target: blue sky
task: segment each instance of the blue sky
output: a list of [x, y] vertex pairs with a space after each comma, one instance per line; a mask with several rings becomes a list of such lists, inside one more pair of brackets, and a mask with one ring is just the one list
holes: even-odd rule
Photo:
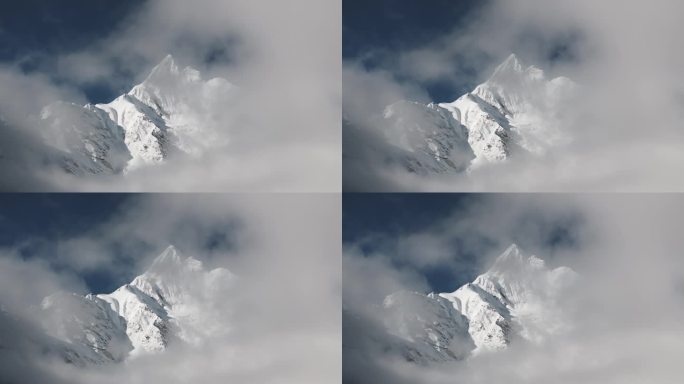
[[130, 195], [122, 194], [85, 194], [0, 194], [0, 246], [11, 246], [24, 239], [35, 236], [47, 239], [56, 239], [79, 234], [109, 219], [118, 208], [127, 201]]
[[[121, 194], [0, 194], [0, 247], [18, 249], [21, 257], [25, 259], [42, 258], [48, 260], [59, 257], [58, 242], [79, 236], [107, 222], [131, 199], [131, 195]], [[102, 270], [91, 270], [79, 275], [93, 292], [105, 292], [116, 288], [120, 283], [114, 275]], [[57, 270], [63, 270], [69, 266], [58, 266]]]
[[[361, 62], [367, 70], [383, 67], [383, 61], [395, 53], [426, 46], [457, 30], [474, 14], [489, 2], [489, 0], [428, 0], [424, 1], [410, 0], [345, 0], [343, 4], [343, 59]], [[477, 73], [465, 63], [454, 61], [454, 67], [462, 66], [457, 71], [464, 73], [470, 73], [471, 77], [456, 86], [437, 82], [423, 85], [434, 101], [450, 101], [461, 95], [474, 85], [474, 78]]]
[[40, 0], [26, 0], [22, 1], [5, 2], [1, 5], [0, 22], [1, 29], [0, 38], [0, 61], [13, 61], [27, 56], [77, 50], [107, 35], [122, 20], [146, 0], [70, 0], [62, 1]]
[[370, 51], [381, 49], [387, 49], [391, 50], [413, 48], [423, 45], [454, 30], [472, 11], [486, 2], [481, 0], [429, 0], [425, 1], [407, 0], [344, 0], [343, 5], [343, 55], [344, 59], [357, 58]]
[[[411, 234], [427, 230], [435, 224], [451, 216], [453, 211], [478, 199], [477, 195], [461, 194], [368, 194], [348, 193], [343, 196], [343, 241], [344, 245], [360, 244], [364, 252], [372, 253], [376, 251], [387, 252], [392, 256], [392, 252], [397, 252], [397, 239]], [[454, 259], [460, 260], [462, 269], [456, 270], [446, 267], [428, 268], [422, 271], [435, 291], [450, 291], [467, 281], [477, 273], [472, 255], [463, 254], [454, 249]], [[383, 240], [382, 244], [376, 243], [376, 240], [367, 241], [369, 236], [381, 236], [389, 239], [390, 245]], [[397, 262], [403, 268], [403, 263]]]
[[[393, 259], [394, 267], [415, 269], [426, 278], [432, 290], [439, 292], [452, 291], [481, 273], [491, 259], [501, 253], [511, 242], [515, 242], [528, 253], [536, 253], [553, 265], [553, 255], [555, 251], [571, 249], [580, 245], [579, 232], [582, 228], [582, 216], [577, 212], [565, 209], [556, 211], [542, 207], [553, 199], [543, 195], [538, 198], [524, 195], [494, 194], [364, 194], [348, 193], [343, 196], [343, 244], [347, 247], [356, 246], [364, 254], [372, 258], [377, 251]], [[441, 263], [422, 263], [415, 260], [433, 253], [436, 243], [440, 252], [448, 253]], [[429, 236], [423, 248], [420, 242], [414, 242], [417, 237]]]
[[[578, 61], [580, 48], [586, 36], [574, 26], [560, 25], [549, 30], [547, 23], [529, 23], [519, 20], [507, 7], [513, 3], [496, 0], [373, 0], [369, 1], [348, 0], [343, 2], [343, 59], [360, 65], [367, 71], [379, 69], [390, 71], [398, 83], [416, 85], [424, 89], [432, 100], [438, 102], [450, 102], [469, 91], [490, 75], [494, 67], [502, 62], [510, 53], [515, 53], [527, 64], [533, 64], [545, 69]], [[438, 56], [441, 75], [432, 77], [430, 73], [434, 68]], [[406, 54], [413, 52], [418, 54], [410, 65], [405, 64]], [[416, 71], [427, 78], [420, 79]]]
[[[22, 1], [3, 2], [0, 6], [0, 62], [19, 66], [26, 73], [45, 72], [49, 75], [54, 75], [50, 70], [56, 56], [79, 51], [86, 48], [109, 35], [120, 23], [133, 14], [144, 4], [146, 0], [68, 0], [64, 1], [42, 0], [26, 0]], [[81, 89], [92, 102], [108, 102], [119, 93], [105, 84], [93, 83]], [[57, 83], [63, 80], [55, 77], [53, 80]]]
[[436, 194], [428, 196], [420, 194], [373, 194], [349, 193], [344, 195], [343, 202], [343, 242], [352, 243], [360, 240], [372, 233], [380, 232], [389, 235], [401, 235], [421, 230], [451, 215], [453, 209], [476, 199], [477, 195], [463, 194]]
[[210, 264], [213, 256], [222, 257], [235, 250], [241, 227], [241, 218], [225, 206], [225, 198], [219, 196], [173, 196], [142, 194], [86, 194], [0, 194], [0, 248], [4, 251], [9, 250], [25, 261], [44, 261], [57, 274], [75, 275], [84, 281], [90, 292], [100, 293], [112, 291], [144, 271], [151, 259], [172, 243], [184, 254], [194, 256]]

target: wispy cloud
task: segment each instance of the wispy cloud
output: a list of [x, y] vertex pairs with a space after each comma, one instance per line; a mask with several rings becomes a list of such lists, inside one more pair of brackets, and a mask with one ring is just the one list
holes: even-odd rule
[[[3, 82], [2, 115], [6, 120], [18, 108], [19, 123], [13, 120], [3, 130], [3, 143], [18, 141], [21, 134], [38, 153], [49, 151], [40, 139], [40, 127], [25, 121], [27, 114], [37, 115], [45, 104], [59, 99], [83, 104], [85, 98], [79, 88], [99, 84], [124, 92], [146, 76], [150, 68], [171, 52], [181, 64], [196, 67], [208, 78], [221, 76], [240, 87], [240, 103], [232, 106], [230, 117], [217, 122], [222, 136], [230, 143], [209, 151], [200, 159], [182, 161], [122, 177], [86, 179], [67, 177], [56, 170], [40, 167], [41, 161], [32, 161], [37, 154], [5, 150], [4, 174], [18, 173], [22, 179], [3, 177], [2, 190], [44, 190], [245, 191], [335, 191], [340, 189], [341, 157], [340, 138], [340, 10], [330, 1], [301, 0], [288, 4], [267, 4], [262, 2], [202, 0], [198, 2], [151, 0], [122, 22], [105, 38], [77, 51], [55, 56], [49, 70], [51, 76], [37, 75], [30, 78], [37, 86], [22, 89], [27, 98], [23, 101], [14, 97], [15, 83], [24, 77], [18, 69], [11, 69]], [[218, 116], [226, 115], [224, 105], [218, 105], [213, 112]], [[54, 77], [71, 86], [66, 89], [53, 81]]]
[[[365, 189], [453, 191], [587, 191], [643, 191], [682, 190], [682, 183], [674, 175], [680, 173], [683, 165], [679, 124], [683, 109], [684, 79], [679, 69], [684, 59], [679, 50], [673, 50], [682, 25], [672, 16], [682, 12], [681, 3], [669, 0], [659, 0], [656, 4], [632, 4], [625, 6], [616, 1], [598, 3], [587, 1], [568, 3], [557, 1], [514, 0], [510, 1], [495, 1], [468, 20], [455, 27], [455, 31], [420, 47], [383, 54], [389, 57], [380, 66], [369, 70], [352, 62], [345, 64], [344, 111], [351, 124], [361, 128], [368, 120], [368, 113], [381, 113], [382, 109], [371, 103], [365, 115], [357, 115], [356, 100], [371, 99], [384, 100], [380, 95], [391, 93], [395, 101], [404, 98], [420, 100], [431, 86], [438, 84], [457, 90], [464, 86], [471, 87], [485, 80], [495, 66], [511, 53], [516, 53], [528, 64], [539, 66], [552, 76], [565, 75], [580, 84], [578, 100], [564, 106], [563, 130], [574, 140], [571, 144], [555, 147], [545, 156], [514, 161], [468, 175], [421, 177], [388, 166], [376, 158], [368, 157], [359, 161], [367, 163], [365, 178], [381, 180]], [[345, 172], [345, 183], [358, 190], [364, 179], [356, 180], [353, 173]], [[371, 89], [355, 82], [355, 78], [374, 78], [375, 88]], [[345, 149], [364, 146], [362, 139], [346, 142]], [[631, 25], [643, 25], [643, 32], [637, 32]], [[398, 93], [397, 88], [414, 91]]]
[[[32, 382], [34, 372], [46, 375], [54, 382], [168, 382], [244, 380], [255, 382], [318, 383], [339, 381], [341, 367], [339, 310], [341, 278], [340, 271], [340, 197], [326, 195], [308, 196], [185, 195], [181, 196], [151, 195], [131, 198], [111, 219], [77, 237], [54, 240], [49, 249], [57, 249], [56, 254], [40, 253], [27, 260], [8, 249], [0, 257], [3, 292], [0, 297], [4, 310], [33, 324], [27, 309], [39, 304], [44, 295], [58, 291], [86, 293], [88, 289], [81, 278], [85, 271], [95, 267], [116, 276], [122, 284], [145, 269], [160, 250], [171, 242], [186, 254], [199, 258], [209, 267], [223, 266], [240, 276], [239, 289], [226, 292], [217, 310], [236, 332], [207, 341], [199, 349], [178, 345], [161, 354], [133, 360], [121, 365], [86, 368], [71, 367], [37, 351], [20, 349], [15, 343], [2, 344], [7, 363], [14, 353], [25, 353], [22, 366], [3, 365], [2, 374]], [[218, 234], [223, 234], [228, 240], [217, 243]], [[2, 335], [0, 340], [12, 340]]]
[[[466, 382], [484, 383], [504, 380], [515, 383], [552, 381], [562, 383], [595, 382], [640, 382], [647, 378], [661, 382], [671, 382], [681, 375], [681, 370], [670, 357], [681, 354], [684, 346], [675, 340], [684, 330], [679, 319], [682, 313], [682, 262], [677, 255], [683, 244], [675, 229], [681, 226], [684, 203], [678, 196], [644, 195], [607, 196], [603, 195], [552, 195], [528, 196], [498, 195], [483, 197], [483, 203], [468, 212], [460, 211], [418, 232], [422, 236], [471, 238], [477, 234], [494, 242], [480, 244], [476, 272], [483, 272], [510, 240], [525, 244], [529, 252], [546, 259], [549, 264], [570, 266], [580, 274], [580, 285], [574, 293], [559, 304], [573, 329], [569, 334], [552, 338], [539, 346], [513, 342], [507, 351], [472, 358], [466, 363], [437, 364], [424, 367], [396, 359], [369, 344], [359, 343], [370, 333], [378, 340], [372, 330], [383, 325], [371, 307], [380, 305], [383, 295], [396, 290], [428, 292], [421, 252], [414, 253], [414, 263], [401, 262], [406, 258], [395, 253], [364, 253], [352, 247], [344, 255], [344, 287], [345, 319], [360, 323], [345, 329], [344, 339], [345, 351], [345, 374], [362, 382], [403, 382], [445, 383], [460, 380]], [[549, 222], [568, 215], [581, 217], [572, 226], [575, 240], [572, 246], [562, 246], [545, 240]], [[448, 270], [454, 264], [467, 264], [462, 247], [454, 247], [451, 258], [441, 263]], [[414, 233], [396, 239], [415, 238]], [[453, 290], [463, 283], [454, 282]], [[463, 228], [472, 228], [471, 232], [463, 232]], [[523, 225], [527, 221], [538, 225]]]

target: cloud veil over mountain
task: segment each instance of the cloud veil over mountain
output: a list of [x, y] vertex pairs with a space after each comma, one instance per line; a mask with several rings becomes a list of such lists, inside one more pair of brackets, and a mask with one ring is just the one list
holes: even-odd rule
[[[684, 201], [680, 196], [628, 195], [446, 195], [421, 194], [398, 197], [379, 195], [364, 202], [348, 198], [345, 207], [345, 249], [343, 259], [343, 351], [345, 383], [514, 383], [547, 382], [563, 383], [598, 382], [608, 383], [676, 382], [683, 372], [676, 359], [684, 350], [679, 337], [682, 333], [682, 265], [678, 253], [683, 243], [675, 228], [680, 228]], [[377, 206], [384, 218], [371, 225], [361, 224], [369, 205]], [[423, 213], [418, 224], [397, 211], [384, 211], [398, 205]]]
[[[377, 11], [366, 16], [350, 1], [346, 53], [343, 72], [344, 96], [343, 103], [344, 189], [350, 191], [421, 192], [504, 191], [530, 192], [631, 191], [642, 192], [683, 191], [680, 175], [684, 166], [681, 124], [684, 92], [681, 68], [684, 57], [676, 48], [683, 24], [670, 15], [684, 13], [682, 3], [672, 0], [657, 0], [654, 4], [636, 3], [625, 6], [620, 1], [580, 2], [521, 0], [462, 1], [456, 4], [435, 0], [424, 6], [397, 2], [394, 13]], [[369, 19], [374, 18], [380, 32], [371, 33]], [[635, 33], [630, 25], [643, 25], [643, 33]], [[440, 16], [457, 10], [451, 20]], [[369, 43], [361, 43], [358, 36], [367, 36]]]
[[[76, 22], [61, 27], [80, 37], [75, 46], [39, 49], [9, 58], [0, 56], [0, 161], [1, 191], [125, 191], [142, 192], [277, 191], [330, 192], [340, 190], [341, 157], [340, 130], [340, 14], [333, 2], [304, 0], [288, 4], [234, 0], [201, 0], [195, 3], [177, 0], [130, 1], [122, 5], [128, 12], [111, 21], [108, 29], [103, 24], [95, 35]], [[71, 4], [52, 17], [67, 17], [102, 4]], [[11, 42], [24, 38], [18, 33]], [[36, 29], [48, 28], [39, 22]]]
[[[28, 212], [45, 218], [37, 232], [27, 232], [30, 219], [17, 218], [11, 230], [3, 220], [3, 232], [14, 234], [2, 237], [0, 313], [0, 382], [102, 383], [137, 382], [166, 383], [238, 381], [300, 383], [337, 383], [341, 374], [339, 306], [340, 260], [339, 198], [332, 196], [262, 196], [140, 195], [92, 197], [89, 203], [107, 213], [106, 218], [88, 213], [75, 214], [79, 221], [98, 223], [76, 230], [57, 230], [58, 212], [84, 200], [47, 195], [36, 210], [36, 200], [3, 197], [3, 202], [12, 202]], [[4, 203], [1, 217], [14, 217]]]

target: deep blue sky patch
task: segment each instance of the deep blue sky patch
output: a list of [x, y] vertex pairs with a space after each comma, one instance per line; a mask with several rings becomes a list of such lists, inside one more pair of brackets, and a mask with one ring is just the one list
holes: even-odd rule
[[[585, 224], [579, 213], [573, 210], [550, 212], [537, 208], [532, 204], [517, 216], [515, 226], [506, 234], [510, 240], [494, 238], [488, 233], [482, 233], [479, 229], [469, 230], [468, 220], [476, 219], [481, 209], [488, 210], [493, 206], [502, 210], [509, 204], [513, 205], [530, 200], [530, 196], [510, 194], [386, 194], [348, 193], [343, 196], [343, 245], [356, 246], [367, 256], [379, 251], [390, 258], [400, 251], [396, 240], [412, 234], [425, 233], [439, 234], [446, 229], [449, 249], [453, 249], [453, 260], [458, 262], [450, 265], [426, 267], [420, 271], [435, 292], [451, 291], [471, 280], [483, 272], [481, 262], [483, 257], [495, 256], [510, 244], [501, 242], [510, 241], [517, 243], [529, 254], [543, 248], [545, 253], [539, 255], [553, 265], [553, 250], [574, 249], [580, 245], [579, 229]], [[452, 232], [447, 225], [455, 221], [466, 225], [458, 231]], [[400, 257], [392, 261], [398, 268], [408, 267]], [[546, 195], [540, 198], [548, 199]]]
[[0, 6], [0, 61], [12, 61], [36, 54], [50, 55], [78, 50], [108, 35], [119, 23], [145, 3], [145, 0], [4, 0]]
[[[343, 5], [343, 60], [353, 60], [368, 70], [381, 69], [392, 69], [385, 67], [394, 60], [394, 54], [427, 46], [462, 28], [486, 6], [491, 0], [428, 0], [424, 1], [412, 0], [344, 0]], [[457, 82], [430, 81], [419, 85], [425, 89], [434, 102], [451, 102], [473, 88], [476, 84], [478, 72], [476, 68], [472, 68], [470, 63], [453, 59], [454, 72], [461, 75]], [[397, 82], [411, 83], [413, 79], [403, 77], [395, 73]]]
[[395, 236], [404, 235], [426, 229], [437, 222], [450, 216], [454, 209], [477, 199], [476, 195], [464, 194], [382, 194], [349, 193], [343, 195], [343, 243], [353, 243], [363, 239], [375, 233], [381, 233]]
[[[111, 292], [142, 272], [141, 258], [154, 256], [172, 243], [184, 254], [202, 259], [211, 265], [212, 251], [222, 256], [236, 251], [245, 223], [236, 213], [227, 211], [225, 215], [209, 218], [199, 215], [192, 209], [180, 210], [173, 216], [159, 218], [159, 225], [166, 230], [158, 239], [134, 235], [148, 230], [149, 222], [140, 220], [137, 215], [156, 199], [164, 199], [162, 206], [191, 204], [196, 198], [220, 208], [226, 198], [218, 195], [169, 197], [164, 195], [75, 193], [71, 194], [0, 194], [0, 248], [14, 251], [17, 256], [25, 260], [44, 260], [57, 272], [77, 273], [86, 283], [91, 292], [100, 293]], [[67, 252], [91, 252], [89, 248], [82, 249], [81, 243], [65, 247], [60, 246], [72, 240], [86, 240], [86, 245], [91, 241], [103, 249], [97, 248], [92, 252], [106, 252], [108, 262], [116, 263], [83, 268], [75, 267], [72, 261], [75, 255]], [[196, 250], [199, 254], [188, 253]]]
[[343, 5], [343, 57], [347, 59], [359, 57], [369, 51], [380, 49], [394, 50], [416, 48], [428, 43], [454, 30], [473, 12], [487, 2], [487, 0], [344, 0]]
[[[28, 74], [40, 71], [54, 78], [55, 83], [60, 84], [60, 79], [49, 72], [53, 65], [57, 56], [71, 53], [86, 49], [109, 35], [144, 5], [147, 0], [4, 0], [0, 6], [0, 63], [18, 66], [22, 71]], [[90, 84], [81, 89], [92, 103], [111, 101], [120, 92], [102, 84]]]
[[[18, 248], [23, 258], [46, 257], [57, 252], [54, 246], [56, 242], [78, 236], [108, 221], [125, 204], [131, 199], [132, 195], [120, 194], [0, 194], [0, 247]], [[122, 283], [105, 271], [94, 271], [80, 276], [92, 291], [97, 293], [108, 292], [118, 287]]]
[[85, 194], [0, 194], [0, 246], [9, 246], [16, 245], [29, 237], [38, 237], [51, 240], [78, 235], [110, 219], [116, 210], [129, 199], [130, 195], [120, 194]]

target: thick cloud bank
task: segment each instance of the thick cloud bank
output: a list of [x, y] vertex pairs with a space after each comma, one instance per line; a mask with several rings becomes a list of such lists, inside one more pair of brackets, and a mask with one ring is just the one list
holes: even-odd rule
[[[19, 62], [0, 65], [0, 119], [1, 189], [21, 191], [73, 190], [120, 191], [339, 191], [341, 168], [340, 121], [340, 10], [334, 1], [299, 0], [294, 2], [201, 0], [197, 2], [149, 0], [113, 28], [108, 36], [76, 51], [64, 52], [38, 61], [37, 69], [29, 73], [23, 70]], [[80, 90], [93, 86], [106, 87], [122, 94], [146, 78], [151, 68], [168, 54], [172, 54], [183, 67], [188, 65], [198, 69], [207, 80], [216, 77], [225, 78], [240, 89], [239, 101], [235, 103], [217, 101], [208, 106], [204, 122], [211, 120], [210, 126], [197, 127], [208, 131], [203, 140], [212, 142], [213, 146], [199, 157], [171, 160], [166, 164], [115, 177], [75, 178], [64, 174], [60, 165], [50, 161], [55, 155], [50, 145], [45, 144], [43, 128], [30, 120], [38, 116], [45, 105], [58, 100], [83, 104], [88, 102]]]
[[[496, 382], [519, 383], [599, 383], [677, 382], [684, 372], [677, 358], [684, 353], [682, 316], [683, 282], [681, 252], [684, 243], [679, 232], [684, 211], [684, 199], [677, 196], [646, 195], [630, 196], [568, 196], [558, 195], [522, 196], [501, 195], [480, 198], [480, 202], [455, 211], [451, 217], [420, 230], [387, 239], [387, 235], [369, 234], [368, 240], [346, 245], [343, 261], [344, 284], [343, 291], [344, 335], [343, 346], [345, 383], [489, 383]], [[437, 363], [425, 366], [406, 362], [387, 348], [387, 337], [376, 309], [386, 295], [401, 290], [427, 293], [434, 289], [434, 269], [449, 271], [455, 276], [466, 272], [463, 278], [454, 278], [452, 290], [489, 268], [494, 258], [511, 242], [517, 242], [553, 267], [561, 265], [572, 267], [579, 275], [578, 285], [573, 293], [557, 303], [563, 311], [563, 321], [571, 326], [570, 330], [537, 345], [514, 340], [506, 350], [472, 357], [463, 362]], [[555, 233], [563, 227], [563, 240]], [[369, 249], [370, 242], [382, 245]], [[467, 257], [474, 253], [480, 258]]]
[[[654, 2], [580, 1], [495, 0], [473, 13], [451, 33], [421, 47], [389, 52], [381, 49], [366, 54], [378, 65], [368, 68], [362, 59], [346, 61], [343, 69], [344, 99], [343, 114], [347, 123], [360, 129], [344, 129], [345, 172], [345, 188], [350, 190], [467, 191], [680, 191], [684, 188], [680, 175], [684, 167], [684, 138], [680, 129], [684, 110], [684, 77], [681, 70], [684, 60], [678, 39], [684, 31], [678, 15], [684, 13], [684, 4], [674, 0], [658, 0]], [[572, 140], [552, 148], [545, 155], [511, 159], [506, 163], [474, 171], [468, 175], [455, 173], [421, 177], [388, 163], [390, 146], [364, 127], [373, 114], [381, 114], [385, 106], [402, 99], [424, 102], [451, 102], [489, 77], [495, 67], [511, 53], [517, 54], [525, 63], [543, 68], [549, 77], [566, 76], [579, 84], [577, 99], [562, 106], [560, 128]], [[430, 100], [426, 90], [435, 84], [461, 90], [453, 100]]]
[[[219, 196], [205, 195], [169, 196], [152, 195], [133, 198], [108, 220], [79, 236], [59, 239], [37, 246], [41, 239], [18, 239], [16, 247], [2, 250], [0, 274], [1, 295], [0, 381], [11, 383], [41, 382], [62, 383], [214, 383], [237, 382], [272, 383], [336, 383], [341, 375], [340, 335], [340, 200], [334, 196]], [[87, 293], [89, 289], [81, 278], [85, 272], [99, 272], [121, 285], [148, 268], [151, 261], [170, 241], [186, 254], [200, 259], [208, 268], [225, 267], [240, 278], [235, 288], [223, 296], [213, 313], [231, 328], [195, 346], [176, 343], [160, 354], [145, 355], [119, 363], [80, 368], [63, 362], [50, 350], [55, 343], [39, 332], [39, 319], [31, 317], [43, 296], [60, 291]]]

